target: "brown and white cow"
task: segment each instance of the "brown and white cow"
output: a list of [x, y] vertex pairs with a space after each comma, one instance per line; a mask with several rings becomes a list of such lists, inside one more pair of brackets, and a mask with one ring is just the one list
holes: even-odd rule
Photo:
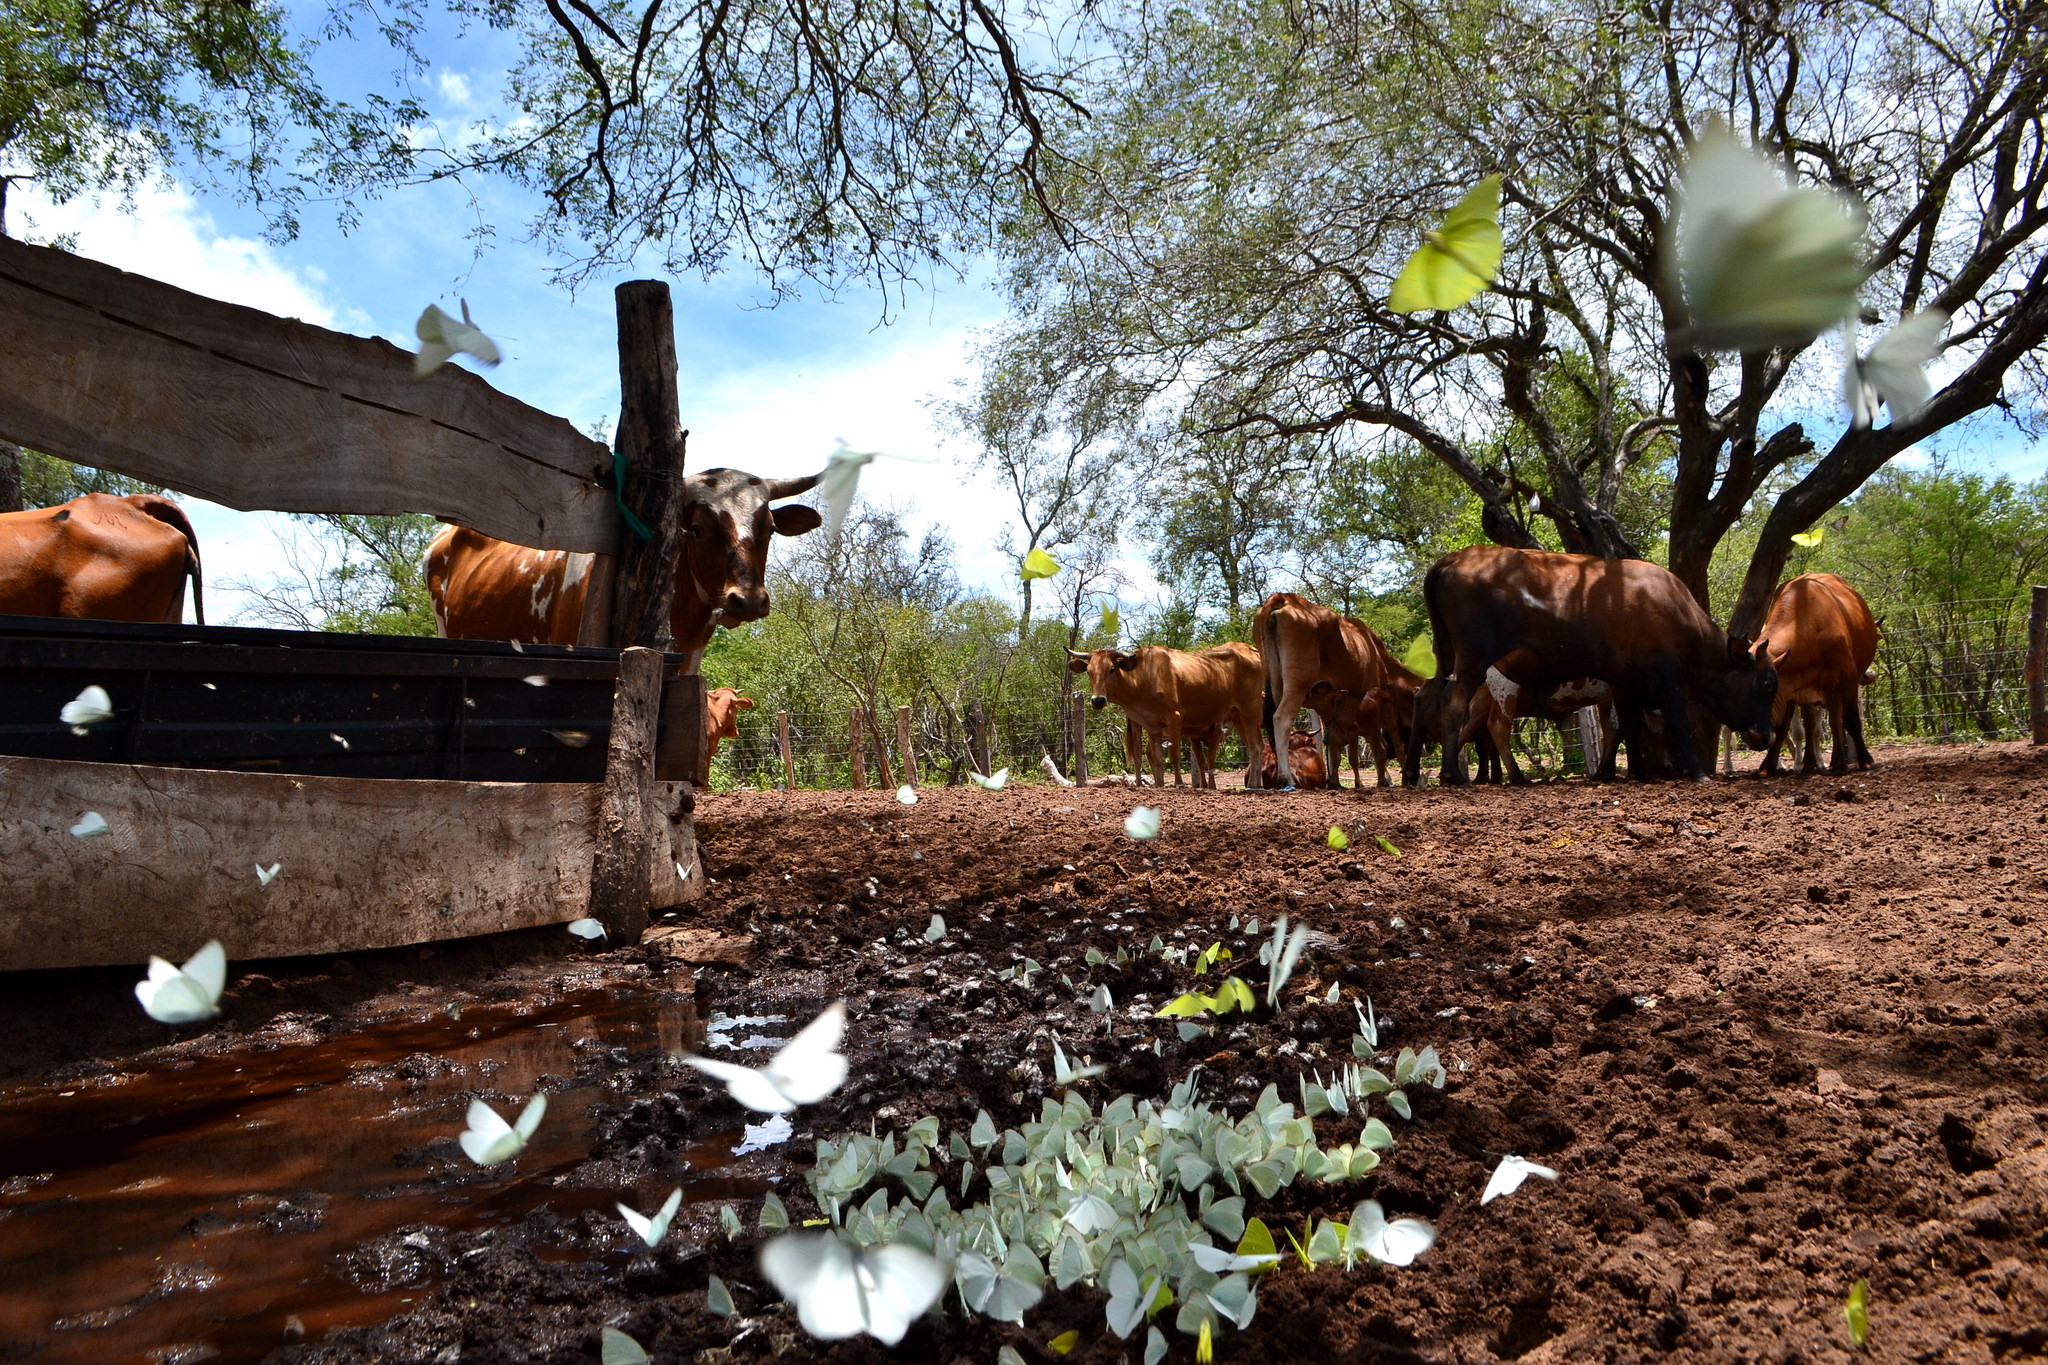
[[1880, 632], [1866, 601], [1839, 576], [1815, 572], [1788, 580], [1775, 594], [1756, 649], [1778, 671], [1779, 687], [1774, 705], [1771, 743], [1759, 771], [1775, 774], [1795, 706], [1799, 710], [1807, 734], [1800, 772], [1809, 775], [1819, 772], [1817, 707], [1827, 707], [1834, 744], [1829, 771], [1840, 776], [1852, 762], [1866, 770], [1874, 762], [1863, 737], [1859, 695], [1875, 657]]
[[[1311, 691], [1318, 683], [1329, 683], [1332, 688], [1365, 697], [1388, 682], [1395, 660], [1380, 638], [1365, 624], [1291, 593], [1275, 593], [1260, 604], [1252, 629], [1264, 665], [1264, 732], [1270, 741], [1279, 726], [1292, 728]], [[1286, 753], [1279, 757], [1278, 775], [1281, 787], [1295, 785]]]
[[0, 514], [0, 614], [175, 623], [183, 621], [185, 582], [190, 578], [196, 622], [204, 624], [199, 552], [196, 536], [182, 509], [170, 499], [153, 493], [121, 496], [91, 492], [59, 507]]
[[1322, 680], [1310, 688], [1305, 702], [1322, 720], [1333, 786], [1339, 785], [1336, 777], [1338, 758], [1348, 755], [1355, 787], [1362, 787], [1361, 742], [1372, 751], [1379, 786], [1388, 786], [1387, 763], [1390, 755], [1397, 766], [1405, 762], [1417, 694], [1425, 681], [1394, 659], [1389, 661], [1400, 672], [1364, 696]]
[[[686, 671], [694, 671], [716, 628], [762, 619], [770, 612], [770, 594], [765, 582], [768, 546], [773, 535], [802, 535], [821, 525], [820, 513], [806, 505], [769, 506], [771, 502], [809, 492], [822, 476], [768, 481], [735, 469], [708, 469], [685, 479], [684, 547], [679, 558], [671, 619], [672, 649], [688, 656]], [[592, 555], [529, 549], [450, 525], [437, 534], [426, 555], [426, 577], [440, 635], [447, 638], [490, 639], [572, 645], [577, 642]]]
[[[1223, 727], [1235, 728], [1249, 754], [1247, 782], [1252, 782], [1258, 766], [1256, 737], [1261, 679], [1258, 653], [1246, 644], [1234, 642], [1193, 652], [1146, 645], [1135, 650], [1098, 649], [1090, 652], [1069, 651], [1069, 670], [1089, 676], [1092, 707], [1099, 710], [1114, 701], [1146, 733], [1147, 751], [1155, 785], [1165, 785], [1160, 746], [1162, 738], [1175, 755], [1174, 782], [1181, 785], [1177, 754], [1182, 737], [1220, 742]], [[1214, 786], [1213, 766], [1204, 762], [1204, 745], [1193, 747], [1194, 786]]]
[[[1647, 777], [1647, 765], [1639, 763], [1641, 719], [1646, 709], [1662, 712], [1670, 757], [1682, 777], [1696, 780], [1704, 776], [1693, 746], [1687, 702], [1697, 701], [1714, 717], [1742, 732], [1753, 747], [1762, 747], [1770, 728], [1778, 675], [1770, 663], [1751, 654], [1751, 641], [1725, 634], [1674, 575], [1653, 563], [1477, 545], [1445, 556], [1429, 569], [1424, 583], [1439, 673], [1448, 675], [1443, 720], [1445, 733], [1461, 733], [1471, 702], [1491, 667], [1545, 699], [1565, 682], [1588, 676], [1607, 682], [1614, 691], [1623, 742], [1629, 744], [1631, 777]], [[1460, 785], [1467, 779], [1461, 746], [1445, 746], [1443, 781]]]
[[738, 738], [737, 719], [739, 711], [753, 709], [755, 704], [752, 699], [741, 695], [732, 687], [710, 688], [706, 695], [707, 762], [715, 756], [721, 740]]

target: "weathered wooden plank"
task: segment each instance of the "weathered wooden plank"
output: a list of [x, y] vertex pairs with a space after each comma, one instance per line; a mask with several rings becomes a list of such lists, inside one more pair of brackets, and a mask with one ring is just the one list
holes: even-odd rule
[[495, 390], [455, 364], [416, 380], [410, 354], [380, 339], [355, 337], [204, 297], [63, 252], [0, 240], [0, 438], [155, 482], [236, 508], [306, 512], [423, 513], [536, 548], [612, 552], [621, 526], [607, 487], [610, 455], [568, 423]]
[[666, 680], [662, 693], [660, 742], [657, 750], [655, 775], [658, 780], [687, 782], [700, 787], [708, 781], [707, 704], [705, 683], [700, 674]]
[[[600, 791], [598, 784], [496, 784], [332, 778], [174, 769], [22, 758], [0, 760], [0, 970], [146, 962], [151, 952], [180, 959], [216, 936], [235, 960], [402, 945], [563, 922], [585, 913]], [[81, 841], [67, 832], [87, 809], [99, 812], [111, 828], [105, 836]], [[278, 879], [262, 888], [253, 869], [281, 862]]]

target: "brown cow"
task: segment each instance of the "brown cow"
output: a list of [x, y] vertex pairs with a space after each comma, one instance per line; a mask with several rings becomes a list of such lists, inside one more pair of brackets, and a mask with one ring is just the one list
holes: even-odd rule
[[[1315, 732], [1297, 728], [1289, 733], [1287, 743], [1296, 787], [1303, 789], [1320, 789], [1326, 785], [1326, 769]], [[1261, 776], [1267, 786], [1279, 786], [1277, 764], [1271, 742], [1263, 742], [1264, 759]]]
[[1803, 776], [1819, 773], [1817, 707], [1826, 705], [1834, 742], [1829, 771], [1839, 776], [1849, 770], [1852, 746], [1855, 765], [1866, 770], [1874, 762], [1864, 740], [1860, 711], [1860, 688], [1874, 660], [1878, 641], [1878, 626], [1865, 600], [1839, 576], [1815, 572], [1793, 578], [1777, 589], [1756, 648], [1778, 672], [1780, 683], [1774, 706], [1771, 744], [1759, 771], [1775, 775], [1795, 706], [1805, 723], [1806, 741], [1800, 769]]
[[737, 717], [740, 710], [752, 710], [755, 704], [752, 699], [741, 695], [732, 687], [720, 687], [709, 690], [706, 695], [707, 762], [715, 756], [721, 740], [738, 738]]
[[175, 623], [183, 621], [185, 581], [190, 578], [196, 622], [204, 624], [199, 553], [196, 536], [182, 509], [169, 498], [154, 494], [114, 495], [90, 492], [60, 507], [0, 514], [0, 613], [41, 616]]
[[[1444, 556], [1430, 568], [1424, 582], [1439, 673], [1449, 675], [1444, 708], [1444, 732], [1460, 734], [1474, 695], [1490, 667], [1546, 699], [1560, 684], [1590, 675], [1614, 689], [1623, 741], [1629, 744], [1631, 777], [1647, 778], [1648, 766], [1637, 759], [1643, 711], [1662, 711], [1670, 756], [1682, 777], [1697, 780], [1704, 776], [1693, 746], [1687, 701], [1696, 699], [1713, 717], [1740, 730], [1754, 747], [1762, 747], [1770, 728], [1778, 675], [1769, 662], [1751, 655], [1751, 640], [1725, 635], [1674, 574], [1647, 562], [1479, 545]], [[1442, 778], [1449, 785], [1467, 780], [1461, 746], [1446, 745]]]
[[[1475, 693], [1463, 727], [1460, 746], [1468, 744], [1475, 749], [1478, 761], [1476, 782], [1497, 783], [1505, 776], [1518, 783], [1527, 781], [1515, 764], [1511, 752], [1511, 721], [1501, 713], [1496, 693], [1489, 687]], [[1403, 764], [1403, 786], [1419, 786], [1421, 757], [1426, 746], [1443, 743], [1443, 710], [1450, 679], [1439, 677], [1427, 679], [1417, 691], [1411, 716], [1410, 738]]]
[[[1132, 651], [1101, 649], [1085, 652], [1069, 650], [1069, 670], [1089, 676], [1092, 706], [1099, 710], [1113, 701], [1124, 709], [1128, 719], [1146, 731], [1147, 751], [1155, 785], [1165, 785], [1160, 746], [1162, 738], [1173, 754], [1175, 786], [1181, 785], [1178, 757], [1182, 737], [1220, 741], [1222, 727], [1233, 727], [1255, 757], [1260, 680], [1259, 654], [1246, 644], [1232, 642], [1213, 648], [1189, 652], [1147, 645]], [[1194, 786], [1214, 786], [1213, 767], [1204, 761], [1204, 745], [1198, 742], [1191, 751]], [[1245, 780], [1252, 783], [1258, 764], [1251, 756]]]
[[[1417, 693], [1424, 681], [1396, 661], [1390, 661], [1407, 676], [1393, 678], [1364, 696], [1323, 681], [1316, 683], [1307, 694], [1307, 706], [1322, 719], [1325, 743], [1328, 749], [1330, 773], [1336, 774], [1338, 758], [1348, 754], [1355, 786], [1362, 788], [1361, 741], [1369, 748], [1374, 758], [1379, 785], [1388, 786], [1387, 763], [1390, 754], [1397, 765], [1405, 761]], [[1339, 785], [1334, 775], [1330, 785]]]
[[[1335, 689], [1367, 696], [1388, 681], [1393, 657], [1374, 632], [1356, 619], [1343, 617], [1294, 593], [1277, 593], [1268, 597], [1259, 608], [1252, 624], [1264, 667], [1263, 731], [1270, 742], [1280, 725], [1292, 728], [1313, 687], [1325, 681]], [[1282, 787], [1294, 784], [1286, 753], [1280, 753], [1278, 775]], [[1333, 749], [1330, 767], [1336, 767]]]
[[[686, 671], [694, 671], [716, 628], [765, 618], [771, 606], [765, 579], [767, 551], [772, 535], [803, 535], [821, 524], [820, 513], [805, 505], [768, 506], [770, 502], [810, 491], [822, 476], [767, 481], [734, 469], [709, 469], [685, 479], [685, 546], [679, 558], [671, 620], [672, 649], [688, 656]], [[426, 577], [440, 635], [447, 638], [494, 639], [572, 645], [578, 640], [591, 554], [533, 550], [450, 525], [436, 536], [426, 555]]]

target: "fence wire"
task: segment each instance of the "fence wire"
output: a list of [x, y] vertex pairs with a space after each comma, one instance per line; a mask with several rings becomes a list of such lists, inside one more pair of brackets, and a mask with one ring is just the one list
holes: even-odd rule
[[[1880, 616], [1881, 636], [1871, 682], [1862, 689], [1864, 726], [1868, 737], [1935, 742], [2022, 737], [2031, 732], [2026, 680], [2027, 602], [2023, 597], [1890, 609]], [[977, 746], [972, 717], [927, 704], [911, 709], [911, 746], [919, 785], [964, 785], [969, 771], [1007, 769], [1019, 777], [1042, 778], [1041, 758], [1050, 755], [1064, 776], [1074, 776], [1076, 737], [1073, 691], [1047, 696], [1042, 704], [987, 715]], [[845, 788], [854, 784], [852, 706], [824, 706], [788, 712], [790, 766], [798, 787]], [[786, 779], [775, 710], [741, 712], [738, 740], [724, 740], [712, 766], [712, 784], [718, 789], [781, 787]], [[1524, 720], [1515, 726], [1516, 759], [1533, 777], [1585, 772], [1587, 767], [1577, 728]], [[1086, 712], [1081, 727], [1089, 777], [1130, 775], [1124, 712], [1112, 706]], [[876, 728], [863, 721], [861, 773], [870, 789], [905, 781], [896, 713], [879, 715], [879, 756]], [[1215, 762], [1223, 774], [1242, 773], [1246, 751], [1234, 734], [1220, 748]], [[1136, 770], [1150, 774], [1141, 737]], [[1372, 782], [1370, 752], [1361, 766]]]

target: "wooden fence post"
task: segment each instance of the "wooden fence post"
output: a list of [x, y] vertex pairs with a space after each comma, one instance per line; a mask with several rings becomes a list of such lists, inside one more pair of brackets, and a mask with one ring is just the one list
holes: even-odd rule
[[591, 880], [590, 914], [604, 923], [611, 944], [636, 944], [648, 925], [651, 896], [655, 750], [662, 688], [663, 657], [659, 650], [637, 647], [622, 650], [614, 701], [605, 780]]
[[982, 703], [976, 700], [971, 706], [969, 714], [969, 739], [970, 757], [976, 771], [991, 776], [989, 765], [991, 761], [989, 742]]
[[886, 737], [874, 718], [873, 712], [864, 712], [867, 730], [873, 741], [880, 784], [883, 789], [894, 790], [897, 784], [887, 750]]
[[1585, 775], [1590, 780], [1596, 775], [1604, 749], [1604, 739], [1599, 712], [1596, 707], [1581, 707], [1577, 713], [1577, 726]]
[[1087, 730], [1086, 725], [1088, 698], [1079, 692], [1072, 695], [1072, 708], [1074, 743], [1074, 755], [1071, 776], [1077, 787], [1088, 784], [1087, 743]]
[[903, 781], [914, 787], [918, 784], [918, 776], [911, 730], [911, 708], [905, 704], [897, 709], [897, 732], [902, 764]]
[[849, 715], [849, 729], [851, 784], [853, 790], [867, 790], [865, 756], [863, 751], [862, 714], [859, 709], [854, 709]]
[[2048, 744], [2048, 672], [2043, 671], [2048, 668], [2048, 586], [2036, 586], [2032, 590], [2029, 620], [2028, 651], [2025, 669], [2031, 726], [2031, 744]]
[[785, 792], [794, 792], [795, 778], [792, 752], [789, 739], [788, 717], [786, 711], [778, 711], [777, 716], [778, 738], [780, 753], [785, 772]]
[[615, 448], [624, 454], [627, 468], [621, 501], [653, 534], [644, 540], [625, 527], [621, 536], [613, 603], [612, 635], [619, 646], [669, 647], [676, 568], [681, 548], [686, 437], [680, 426], [675, 339], [669, 286], [664, 282], [643, 280], [624, 283], [615, 289], [622, 398]]

